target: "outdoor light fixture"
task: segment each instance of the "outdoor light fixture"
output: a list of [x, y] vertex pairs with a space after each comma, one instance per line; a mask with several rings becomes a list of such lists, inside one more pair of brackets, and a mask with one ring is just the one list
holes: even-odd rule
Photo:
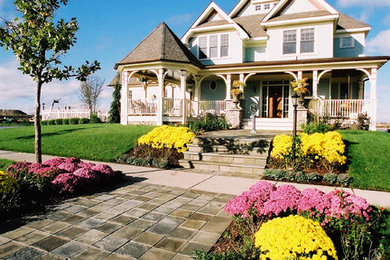
[[292, 101], [294, 109], [293, 126], [293, 136], [296, 137], [297, 133], [297, 115], [298, 101], [299, 95], [297, 93], [294, 93], [293, 97], [292, 95]]

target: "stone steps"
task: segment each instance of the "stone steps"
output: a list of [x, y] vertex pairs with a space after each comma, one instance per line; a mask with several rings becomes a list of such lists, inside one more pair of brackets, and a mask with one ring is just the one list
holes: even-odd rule
[[216, 153], [204, 153], [190, 152], [186, 152], [184, 155], [184, 160], [194, 161], [198, 161], [217, 162], [224, 164], [238, 164], [257, 165], [263, 167], [264, 167], [267, 161], [267, 155], [263, 154], [263, 155], [256, 156], [244, 155], [235, 155]]
[[266, 165], [269, 152], [269, 147], [273, 134], [255, 135], [245, 135], [239, 136], [241, 135], [233, 136], [224, 135], [216, 136], [202, 136], [195, 138], [194, 143], [188, 146], [189, 150], [184, 153], [184, 159], [180, 161], [180, 165], [187, 168], [203, 171], [214, 172], [221, 174], [238, 174], [244, 176], [246, 175], [262, 177]]
[[[275, 118], [277, 119], [271, 118], [257, 118], [256, 121], [256, 130], [269, 130], [288, 131], [292, 131], [293, 127], [293, 120], [291, 119], [283, 119]], [[252, 129], [253, 124], [252, 119], [244, 119], [243, 124], [243, 128], [248, 130]]]
[[195, 169], [211, 171], [222, 173], [239, 173], [243, 174], [244, 177], [245, 175], [246, 174], [256, 174], [260, 177], [262, 177], [264, 172], [264, 166], [255, 165], [241, 164], [233, 164], [216, 162], [196, 160], [187, 160], [183, 159], [185, 160], [180, 160], [180, 164], [185, 168], [191, 169], [195, 168]]

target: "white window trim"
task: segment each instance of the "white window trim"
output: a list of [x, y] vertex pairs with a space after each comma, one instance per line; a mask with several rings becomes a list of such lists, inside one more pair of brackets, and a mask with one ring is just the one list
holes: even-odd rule
[[[355, 46], [355, 40], [353, 36], [342, 36], [340, 37], [339, 38], [339, 43], [340, 49], [345, 49], [354, 48]], [[344, 46], [343, 43], [343, 39], [345, 38], [351, 38], [352, 40], [352, 45], [350, 46]]]
[[[281, 37], [282, 41], [281, 52], [282, 56], [286, 57], [293, 56], [301, 55], [304, 56], [316, 54], [316, 28], [314, 27], [300, 27], [302, 28], [290, 29], [286, 29], [281, 31]], [[314, 29], [314, 48], [313, 52], [301, 52], [301, 31], [305, 29]], [[286, 31], [290, 31], [292, 30], [296, 30], [296, 51], [297, 52], [293, 53], [284, 54], [284, 32]]]
[[[212, 34], [208, 35], [198, 36], [197, 43], [198, 41], [197, 48], [197, 58], [201, 61], [217, 60], [230, 59], [231, 57], [231, 40], [230, 33], [220, 33], [216, 34]], [[218, 51], [218, 56], [216, 57], [210, 57], [210, 50], [211, 52], [210, 43], [210, 37], [213, 36], [217, 36], [217, 41], [218, 47], [217, 45]], [[225, 56], [221, 57], [221, 36], [223, 35], [227, 35], [228, 37], [228, 56]], [[206, 37], [207, 41], [207, 53], [206, 58], [200, 58], [200, 44], [199, 44], [201, 36], [202, 37]]]

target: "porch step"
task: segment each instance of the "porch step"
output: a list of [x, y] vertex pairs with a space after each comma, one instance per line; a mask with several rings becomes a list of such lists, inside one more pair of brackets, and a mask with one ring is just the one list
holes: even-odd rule
[[241, 173], [244, 177], [246, 173], [247, 174], [255, 174], [262, 178], [264, 171], [264, 166], [244, 164], [233, 164], [216, 162], [197, 160], [188, 160], [182, 159], [184, 160], [180, 160], [180, 165], [186, 168], [191, 169], [195, 169], [211, 171], [223, 173]]
[[[288, 131], [292, 131], [293, 127], [293, 119], [282, 119], [276, 118], [278, 119], [268, 118], [257, 118], [256, 121], [256, 129], [259, 130], [267, 130]], [[253, 123], [252, 119], [244, 119], [243, 124], [243, 128], [248, 130], [252, 129]]]
[[190, 161], [201, 161], [214, 162], [218, 162], [222, 164], [232, 164], [237, 165], [235, 164], [257, 165], [263, 167], [266, 165], [268, 154], [264, 154], [260, 156], [238, 155], [225, 154], [217, 153], [204, 153], [190, 152], [186, 152], [184, 155], [184, 159]]
[[188, 151], [188, 152], [197, 153], [210, 153], [227, 154], [242, 155], [259, 156], [263, 155], [267, 156], [268, 154], [269, 147], [268, 146], [263, 148], [259, 147], [241, 146], [235, 146], [213, 145], [192, 145], [188, 145], [189, 150]]

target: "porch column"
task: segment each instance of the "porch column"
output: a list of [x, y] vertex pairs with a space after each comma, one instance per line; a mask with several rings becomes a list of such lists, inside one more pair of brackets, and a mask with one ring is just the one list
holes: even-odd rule
[[358, 97], [360, 99], [364, 99], [364, 80], [362, 79], [360, 79], [358, 83], [359, 84]]
[[157, 116], [156, 125], [159, 126], [163, 125], [163, 107], [164, 89], [164, 76], [165, 70], [163, 69], [159, 69], [158, 72], [158, 80], [159, 86], [158, 97], [158, 107]]
[[122, 90], [121, 97], [122, 95], [121, 102], [121, 124], [123, 125], [127, 125], [128, 123], [128, 75], [129, 75], [128, 71], [126, 71], [122, 73]]
[[182, 100], [182, 124], [186, 124], [187, 118], [187, 112], [186, 95], [186, 85], [187, 71], [182, 70], [180, 76], [181, 86], [182, 96], [181, 94]]
[[[242, 72], [239, 76], [239, 78], [240, 82], [244, 83], [245, 79], [245, 74], [243, 73]], [[242, 98], [245, 98], [245, 88], [243, 88], [242, 91], [243, 91]]]
[[302, 79], [303, 77], [303, 71], [298, 71], [298, 79]]
[[370, 111], [369, 115], [371, 119], [370, 127], [370, 131], [376, 131], [377, 115], [377, 68], [373, 68], [371, 69], [370, 86]]
[[195, 86], [194, 95], [194, 99], [196, 102], [196, 106], [195, 113], [196, 111], [196, 116], [199, 116], [199, 103], [201, 95], [201, 87], [200, 76], [196, 75], [198, 76], [195, 76]]
[[319, 84], [318, 79], [318, 70], [314, 70], [313, 73], [313, 93], [312, 93], [314, 98], [318, 98], [318, 82]]
[[231, 74], [227, 74], [227, 78], [226, 91], [226, 100], [231, 100], [231, 93], [232, 85]]

